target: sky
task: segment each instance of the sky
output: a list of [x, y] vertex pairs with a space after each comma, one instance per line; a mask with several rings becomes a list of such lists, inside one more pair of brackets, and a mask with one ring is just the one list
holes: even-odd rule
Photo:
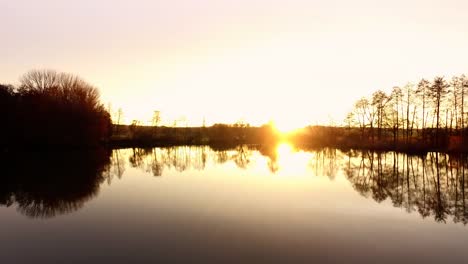
[[190, 0], [153, 1], [83, 0], [79, 1], [57, 0], [0, 0], [0, 35], [2, 39], [0, 47], [0, 83], [18, 84], [19, 77], [31, 69], [51, 69], [76, 74], [100, 89], [102, 102], [114, 113], [121, 107], [126, 123], [138, 118], [143, 123], [150, 120], [155, 111], [160, 111], [163, 123], [194, 125], [220, 123], [233, 123], [242, 120], [256, 126], [271, 121], [284, 129], [314, 124], [339, 124], [356, 100], [363, 96], [369, 96], [378, 89], [389, 91], [393, 87], [440, 75], [448, 77], [468, 72], [468, 15], [468, 2], [453, 0], [395, 0], [391, 1], [357, 0], [352, 1], [320, 0]]

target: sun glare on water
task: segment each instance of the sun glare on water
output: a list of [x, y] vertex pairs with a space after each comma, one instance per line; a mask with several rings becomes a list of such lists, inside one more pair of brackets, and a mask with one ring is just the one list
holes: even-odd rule
[[293, 154], [293, 147], [288, 143], [282, 143], [277, 146], [276, 151], [279, 157], [284, 157], [290, 155], [292, 152]]
[[303, 176], [307, 175], [307, 167], [303, 165], [307, 163], [310, 158], [309, 154], [299, 151], [295, 150], [292, 144], [285, 142], [283, 142], [276, 146], [276, 154], [277, 156], [275, 162], [278, 169], [278, 175], [293, 176]]

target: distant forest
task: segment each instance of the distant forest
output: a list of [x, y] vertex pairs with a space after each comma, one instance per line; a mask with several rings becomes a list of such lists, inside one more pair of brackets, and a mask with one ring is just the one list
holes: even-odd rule
[[78, 147], [87, 146], [96, 146], [109, 137], [111, 130], [111, 120], [109, 114], [100, 102], [98, 90], [80, 78], [74, 75], [47, 70], [39, 71], [35, 70], [27, 73], [21, 77], [19, 86], [7, 85], [0, 85], [0, 113], [2, 117], [2, 129], [0, 129], [0, 146], [13, 148], [25, 146], [74, 146]]

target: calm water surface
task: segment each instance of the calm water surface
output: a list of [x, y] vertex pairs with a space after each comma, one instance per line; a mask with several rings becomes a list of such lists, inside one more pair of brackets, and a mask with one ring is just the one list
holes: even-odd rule
[[375, 153], [367, 151], [342, 151], [333, 149], [301, 150], [282, 144], [274, 147], [243, 146], [232, 149], [215, 149], [208, 147], [181, 147], [103, 151], [89, 153], [26, 153], [3, 155], [0, 190], [0, 263], [199, 263], [468, 263], [468, 203], [467, 187], [468, 181], [467, 157], [437, 153], [415, 156], [393, 153]]

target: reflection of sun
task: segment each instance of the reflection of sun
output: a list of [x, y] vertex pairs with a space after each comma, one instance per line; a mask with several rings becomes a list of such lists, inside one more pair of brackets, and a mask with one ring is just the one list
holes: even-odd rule
[[276, 148], [276, 153], [277, 157], [275, 161], [276, 167], [278, 168], [277, 171], [280, 175], [285, 175], [289, 176], [296, 175], [303, 175], [306, 168], [304, 165], [310, 159], [310, 155], [303, 152], [297, 152], [291, 144], [286, 142], [284, 142], [279, 144]]
[[280, 158], [285, 157], [289, 155], [293, 152], [293, 148], [292, 148], [291, 144], [287, 143], [282, 143], [277, 146], [276, 151], [277, 154]]

